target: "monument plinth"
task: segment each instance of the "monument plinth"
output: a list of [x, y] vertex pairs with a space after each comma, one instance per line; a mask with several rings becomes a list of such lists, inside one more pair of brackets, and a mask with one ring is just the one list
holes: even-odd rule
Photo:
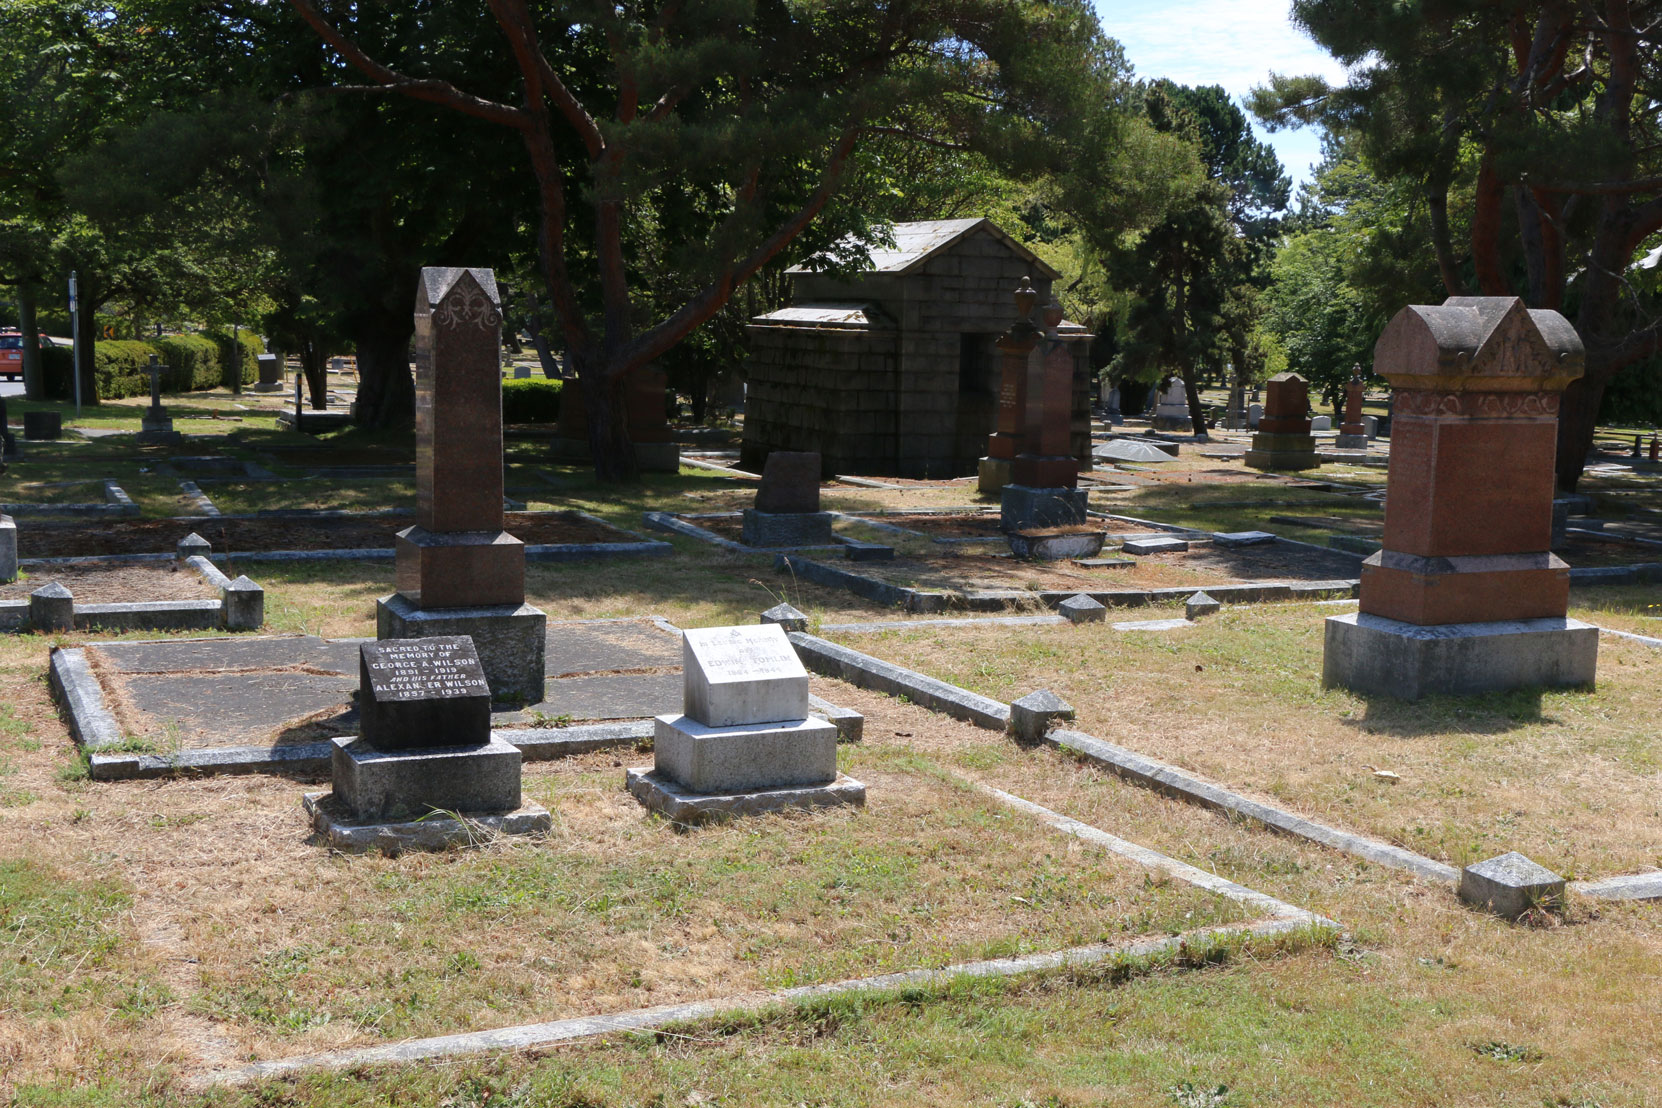
[[1053, 301], [1043, 309], [1044, 332], [1027, 361], [1028, 371], [1020, 448], [1011, 465], [1011, 481], [1001, 492], [1001, 528], [1008, 533], [1031, 529], [1075, 525], [1086, 521], [1086, 492], [1078, 487], [1078, 461], [1070, 453], [1073, 383], [1073, 357], [1057, 333], [1062, 317], [1061, 305]]
[[499, 365], [501, 314], [494, 276], [489, 269], [429, 268], [422, 269], [415, 315], [416, 345], [417, 523], [396, 535], [395, 594], [377, 601], [377, 636], [383, 640], [467, 634], [473, 640], [495, 699], [534, 704], [543, 698], [546, 615], [524, 603], [524, 545], [504, 529], [501, 388]]
[[1570, 568], [1551, 552], [1556, 427], [1561, 391], [1583, 371], [1583, 345], [1568, 321], [1555, 311], [1526, 309], [1518, 298], [1456, 298], [1440, 306], [1407, 306], [1388, 324], [1375, 349], [1375, 370], [1395, 388], [1383, 549], [1362, 563], [1359, 614], [1327, 621], [1324, 683], [1415, 698], [1433, 692], [1470, 692], [1535, 685], [1590, 685], [1596, 668], [1597, 628], [1566, 618]]
[[1266, 383], [1264, 406], [1249, 448], [1244, 457], [1246, 466], [1262, 470], [1300, 470], [1319, 466], [1309, 415], [1308, 382], [1296, 373], [1285, 373], [1272, 378]]
[[654, 767], [627, 770], [625, 785], [645, 806], [682, 825], [782, 809], [865, 803], [865, 786], [837, 772], [837, 726], [809, 715], [808, 677], [781, 625], [771, 624], [689, 630], [683, 636], [684, 714], [655, 716]]
[[331, 757], [332, 794], [306, 797], [317, 832], [340, 849], [434, 847], [475, 839], [479, 827], [504, 833], [547, 831], [552, 821], [546, 809], [522, 803], [520, 750], [491, 733], [490, 688], [472, 641], [464, 636], [381, 641], [360, 646], [360, 736], [334, 739]]
[[826, 545], [833, 543], [832, 514], [820, 510], [821, 455], [816, 452], [773, 451], [766, 458], [754, 506], [743, 511], [741, 539], [745, 545], [768, 548]]

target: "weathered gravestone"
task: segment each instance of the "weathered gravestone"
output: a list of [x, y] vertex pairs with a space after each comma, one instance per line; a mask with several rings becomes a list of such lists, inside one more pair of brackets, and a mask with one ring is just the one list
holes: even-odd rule
[[1193, 426], [1184, 383], [1181, 379], [1173, 379], [1165, 389], [1160, 392], [1151, 426], [1158, 430], [1190, 430]]
[[1363, 422], [1362, 410], [1365, 388], [1359, 365], [1353, 367], [1352, 375], [1346, 387], [1344, 419], [1340, 426], [1336, 444], [1337, 449], [1365, 449], [1368, 438], [1367, 429]]
[[265, 393], [282, 391], [283, 387], [281, 358], [276, 352], [256, 355], [258, 378], [253, 387], [253, 391]]
[[1407, 306], [1388, 323], [1375, 349], [1375, 370], [1394, 386], [1394, 423], [1382, 550], [1363, 561], [1358, 614], [1329, 618], [1326, 627], [1323, 683], [1413, 699], [1432, 693], [1465, 693], [1521, 687], [1591, 685], [1595, 676], [1598, 628], [1566, 618], [1570, 569], [1551, 552], [1557, 414], [1563, 388], [1583, 372], [1583, 346], [1572, 326], [1557, 311], [1528, 309], [1516, 298], [1455, 298], [1439, 306]]
[[761, 547], [788, 547], [832, 543], [832, 514], [820, 511], [821, 455], [815, 452], [773, 451], [766, 459], [754, 506], [743, 513], [742, 540], [746, 545]]
[[60, 412], [43, 410], [27, 411], [23, 416], [24, 438], [30, 441], [52, 441], [60, 439], [62, 435], [62, 418]]
[[162, 375], [170, 371], [171, 367], [159, 364], [156, 355], [150, 355], [144, 371], [150, 378], [150, 404], [141, 420], [141, 431], [134, 437], [137, 443], [175, 443], [182, 440], [182, 435], [174, 429], [172, 419], [160, 402], [160, 380]]
[[690, 630], [683, 635], [683, 714], [655, 716], [655, 767], [627, 770], [626, 787], [645, 805], [681, 825], [780, 809], [864, 803], [865, 786], [837, 772], [836, 757], [837, 729], [832, 723], [809, 717], [808, 677], [781, 625], [771, 624]]
[[1001, 492], [1001, 527], [1006, 533], [1079, 524], [1086, 519], [1087, 493], [1078, 487], [1079, 462], [1071, 453], [1071, 431], [1073, 400], [1073, 355], [1058, 330], [1064, 316], [1060, 304], [1053, 300], [1041, 310], [1044, 329], [1029, 360], [1020, 450], [1012, 462], [1010, 483]]
[[10, 583], [16, 579], [18, 572], [17, 536], [15, 520], [8, 515], [0, 514], [0, 583]]
[[1267, 383], [1265, 405], [1250, 447], [1243, 458], [1246, 466], [1262, 470], [1298, 470], [1316, 467], [1320, 464], [1315, 452], [1315, 443], [1308, 414], [1308, 382], [1295, 373], [1284, 373], [1273, 378]]
[[491, 690], [471, 639], [462, 635], [363, 643], [359, 651], [360, 735], [333, 739], [331, 797], [308, 797], [316, 830], [336, 847], [432, 847], [467, 838], [472, 830], [461, 820], [488, 820], [489, 829], [517, 834], [546, 830], [551, 821], [546, 809], [522, 804], [520, 750], [491, 733]]
[[494, 275], [489, 269], [423, 268], [416, 311], [417, 524], [398, 533], [395, 546], [397, 592], [377, 602], [377, 638], [384, 639], [468, 634], [474, 642], [495, 698], [532, 705], [543, 700], [546, 615], [525, 602], [524, 543], [504, 530], [501, 381], [498, 363], [501, 317]]
[[1011, 481], [1015, 456], [1021, 452], [1026, 415], [1027, 390], [1031, 372], [1030, 364], [1041, 333], [1030, 318], [1039, 296], [1028, 277], [1023, 277], [1013, 296], [1017, 319], [996, 341], [1000, 362], [999, 388], [994, 431], [989, 435], [987, 455], [978, 460], [978, 491], [985, 496], [998, 496]]

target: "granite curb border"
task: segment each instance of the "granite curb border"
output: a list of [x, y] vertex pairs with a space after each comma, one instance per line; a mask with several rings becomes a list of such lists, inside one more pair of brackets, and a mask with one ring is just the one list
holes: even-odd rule
[[106, 706], [101, 687], [86, 660], [84, 648], [56, 648], [51, 651], [49, 666], [49, 685], [68, 714], [68, 725], [72, 738], [89, 752], [104, 747], [120, 744], [124, 740], [119, 725]]
[[1116, 943], [1097, 943], [1050, 952], [956, 964], [934, 969], [916, 969], [827, 983], [581, 1017], [270, 1060], [198, 1073], [193, 1082], [200, 1087], [239, 1085], [308, 1071], [399, 1064], [501, 1051], [532, 1049], [621, 1033], [649, 1031], [669, 1025], [855, 993], [947, 985], [960, 979], [1009, 977], [1068, 968], [1083, 968], [1118, 959], [1154, 958], [1182, 952], [1215, 940], [1269, 938], [1338, 928], [1333, 921], [1222, 878], [998, 790], [977, 786], [1000, 802], [1037, 816], [1055, 829], [1217, 895], [1266, 912], [1270, 918], [1196, 929], [1175, 935]]
[[[920, 614], [936, 614], [950, 610], [998, 612], [1037, 603], [1053, 609], [1072, 596], [1085, 595], [1105, 606], [1136, 607], [1183, 600], [1200, 590], [1200, 586], [1174, 586], [1140, 590], [1124, 589], [990, 590], [960, 593], [918, 590], [790, 554], [778, 554], [775, 560], [776, 571], [793, 573], [798, 579], [832, 588], [839, 588], [876, 603]], [[1205, 586], [1205, 591], [1219, 600], [1234, 603], [1253, 603], [1330, 598], [1336, 594], [1354, 598], [1359, 592], [1359, 580], [1248, 583]]]
[[[1454, 886], [1460, 881], [1458, 869], [1380, 840], [1331, 827], [1202, 781], [1179, 769], [1075, 730], [1058, 729], [1048, 732], [1045, 741], [1059, 749], [1095, 763], [1139, 785], [1216, 810], [1252, 819], [1272, 830], [1302, 838], [1426, 880]], [[1010, 706], [800, 631], [788, 635], [808, 668], [864, 688], [904, 697], [929, 709], [993, 730], [1006, 730], [1011, 711]], [[1662, 873], [1579, 882], [1573, 887], [1584, 895], [1614, 899], [1662, 899]]]
[[[686, 517], [658, 511], [650, 511], [643, 514], [645, 525], [652, 528], [696, 539], [729, 552], [755, 556], [760, 555], [771, 555], [782, 556], [781, 552], [806, 550], [825, 551], [838, 551], [847, 549], [846, 544], [823, 545], [811, 545], [796, 547], [761, 547], [749, 546], [733, 541], [688, 521]], [[696, 518], [738, 518], [740, 513], [723, 513], [707, 513]]]
[[[94, 603], [73, 602], [73, 624], [76, 631], [189, 630], [214, 630], [247, 631], [256, 627], [231, 625], [227, 614], [226, 591], [234, 588], [233, 582], [201, 555], [192, 555], [184, 563], [220, 594], [217, 599], [203, 599]], [[24, 631], [30, 626], [29, 601], [0, 601], [0, 631]], [[20, 566], [49, 569], [54, 563], [32, 559], [19, 561]], [[146, 562], [173, 562], [175, 555], [144, 556]], [[251, 584], [250, 591], [261, 592], [259, 611], [263, 613], [263, 590]], [[91, 558], [75, 562], [81, 564], [110, 560]]]

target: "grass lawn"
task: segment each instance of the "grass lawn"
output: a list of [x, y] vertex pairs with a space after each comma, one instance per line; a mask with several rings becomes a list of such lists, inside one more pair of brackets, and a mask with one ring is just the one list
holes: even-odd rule
[[[1512, 925], [1464, 907], [1446, 889], [1154, 794], [1084, 764], [844, 683], [815, 678], [816, 693], [866, 714], [864, 743], [839, 750], [842, 768], [869, 785], [868, 809], [758, 819], [682, 835], [647, 817], [622, 788], [623, 767], [650, 762], [649, 751], [620, 751], [526, 766], [526, 793], [556, 814], [548, 839], [438, 855], [335, 857], [310, 844], [298, 797], [312, 784], [260, 776], [131, 783], [91, 783], [43, 680], [50, 647], [90, 636], [0, 635], [0, 1101], [26, 1106], [423, 1104], [448, 1108], [955, 1105], [1001, 1108], [1652, 1104], [1662, 1081], [1662, 941], [1656, 906], [1571, 900], [1563, 912]], [[1045, 686], [1077, 706], [1081, 729], [1311, 815], [1458, 864], [1514, 849], [1577, 878], [1662, 866], [1659, 653], [1634, 641], [1602, 640], [1598, 689], [1406, 703], [1319, 689], [1322, 618], [1344, 608], [1283, 604], [1233, 608], [1170, 635], [1141, 635], [1092, 626], [926, 629], [839, 638], [860, 649], [1005, 700]], [[1197, 949], [1171, 959], [851, 996], [514, 1054], [307, 1074], [243, 1089], [198, 1087], [205, 1069], [350, 1045], [378, 1043], [1191, 929], [1242, 918], [1235, 905], [1125, 862], [994, 802], [977, 785], [993, 786], [1340, 922], [1343, 935]], [[556, 620], [661, 615], [685, 627], [744, 623], [784, 599], [821, 624], [899, 615], [773, 571], [771, 561], [656, 532], [675, 549], [659, 559], [528, 566], [528, 599]], [[1172, 465], [1101, 472], [1132, 487], [1091, 495], [1107, 511], [1215, 529], [1263, 529], [1305, 538], [1267, 515], [1378, 519], [1378, 503], [1257, 475], [1188, 453]], [[222, 508], [366, 506], [400, 482], [301, 476], [309, 466], [407, 463], [409, 436], [347, 432], [319, 441], [245, 419], [234, 436], [190, 446], [272, 465], [292, 480], [204, 485]], [[754, 487], [693, 467], [619, 491], [577, 469], [544, 464], [542, 443], [510, 443], [508, 483], [538, 506], [581, 509], [638, 532], [644, 510], [715, 511], [746, 507]], [[268, 633], [374, 634], [374, 600], [392, 590], [390, 564], [248, 562], [226, 567], [266, 586]], [[118, 481], [153, 515], [179, 511], [177, 480], [145, 472], [167, 454], [106, 439], [26, 446], [3, 500], [22, 500], [17, 483]], [[1572, 616], [1662, 638], [1657, 588], [1576, 589]], [[828, 486], [825, 507], [853, 511], [979, 504], [972, 483], [880, 489]], [[1383, 470], [1326, 467], [1315, 476], [1359, 492], [1383, 483]], [[1607, 498], [1643, 511], [1662, 499], [1610, 483]], [[220, 396], [178, 402], [207, 427]]]

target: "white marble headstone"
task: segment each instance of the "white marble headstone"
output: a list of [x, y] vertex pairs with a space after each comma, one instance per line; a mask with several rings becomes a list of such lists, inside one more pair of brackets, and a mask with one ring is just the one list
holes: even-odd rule
[[711, 728], [805, 719], [808, 714], [809, 678], [783, 629], [777, 623], [687, 630], [683, 635], [684, 714]]

